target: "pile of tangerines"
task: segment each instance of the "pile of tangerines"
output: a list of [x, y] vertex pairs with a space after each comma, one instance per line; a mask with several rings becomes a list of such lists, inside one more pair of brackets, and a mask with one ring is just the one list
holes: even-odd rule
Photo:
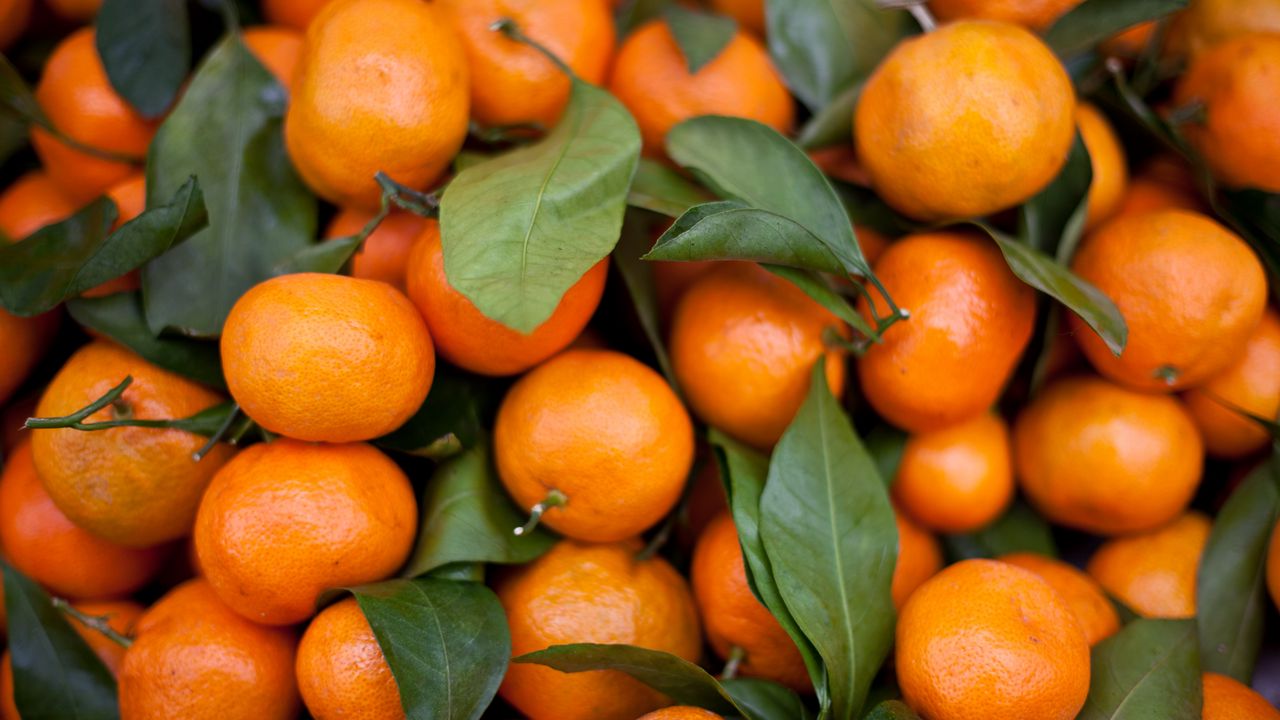
[[[0, 671], [0, 718], [529, 718], [539, 720], [894, 718], [935, 720], [1280, 719], [1276, 603], [1280, 603], [1280, 316], [1272, 303], [1280, 240], [1280, 62], [1280, 0], [939, 0], [905, 3], [718, 0], [702, 3], [589, 0], [266, 0], [255, 2], [0, 0], [0, 183], [0, 372], [4, 438], [0, 526], [9, 644]], [[208, 218], [183, 231], [153, 186], [167, 110], [144, 112], [124, 83], [169, 69], [143, 52], [129, 74], [105, 34], [131, 12], [147, 52], [164, 45], [155, 16], [178, 15], [190, 55], [217, 34], [248, 49], [286, 109], [221, 177], [194, 167]], [[734, 119], [775, 139], [791, 166], [821, 172], [857, 233], [850, 266], [807, 265], [782, 210], [666, 150], [672, 128], [704, 115]], [[201, 288], [209, 275], [244, 277], [214, 334], [154, 322], [160, 260], [297, 179], [310, 201], [302, 227], [328, 226], [307, 252], [352, 247], [331, 269], [263, 271], [257, 253], [281, 227], [263, 224], [179, 278]], [[578, 151], [601, 121], [582, 98], [592, 84], [608, 91], [638, 142], [629, 170], [665, 179], [645, 193], [694, 198], [663, 216], [653, 202], [598, 197], [593, 171], [614, 146]], [[599, 250], [534, 328], [520, 328], [479, 308], [478, 281], [516, 298], [541, 282], [536, 255], [601, 234], [585, 215], [615, 213]], [[479, 215], [529, 208], [530, 223], [464, 239], [448, 191], [476, 163], [537, 164], [545, 147], [559, 148], [539, 192], [514, 195], [495, 181]], [[851, 82], [848, 105], [810, 99], [795, 58], [843, 31], [834, 67], [873, 37], [885, 47]], [[28, 312], [24, 294], [100, 275], [104, 263], [119, 275]], [[484, 253], [515, 244], [520, 283], [492, 273]], [[196, 122], [182, 143], [211, 158], [228, 151]], [[174, 106], [216, 69], [213, 60], [174, 82]], [[641, 253], [684, 237], [684, 261], [642, 262]], [[95, 235], [85, 210], [105, 195], [116, 212]], [[85, 321], [93, 308], [135, 309], [135, 323]], [[705, 229], [721, 205], [768, 211]], [[141, 256], [120, 249], [145, 234], [172, 238]], [[473, 633], [491, 595], [505, 622]], [[439, 599], [464, 586], [477, 599], [452, 608]], [[1062, 52], [1088, 23], [1115, 23]], [[800, 177], [765, 177], [782, 197]], [[246, 100], [227, 80], [230, 118]], [[744, 146], [739, 164], [774, 150]], [[450, 250], [474, 241], [468, 265]], [[811, 143], [815, 125], [839, 128]]]

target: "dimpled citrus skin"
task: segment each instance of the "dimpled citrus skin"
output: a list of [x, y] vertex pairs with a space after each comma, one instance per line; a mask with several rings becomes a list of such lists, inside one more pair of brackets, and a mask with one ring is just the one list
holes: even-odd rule
[[703, 709], [689, 706], [671, 706], [644, 715], [637, 720], [723, 720], [723, 716], [711, 712]]
[[1072, 720], [1084, 704], [1090, 683], [1089, 647], [1069, 608], [1052, 587], [1031, 571], [991, 560], [966, 560], [946, 568], [916, 590], [902, 610], [896, 629], [895, 661], [898, 681], [908, 705], [930, 720], [983, 720], [1008, 719]]
[[1022, 27], [992, 21], [960, 21], [899, 43], [867, 81], [854, 114], [854, 137], [858, 155], [879, 194], [893, 207], [916, 219], [934, 220], [980, 216], [1018, 204], [1040, 191], [1057, 175], [1065, 161], [1075, 135], [1075, 94], [1064, 68], [1044, 43]]
[[746, 33], [738, 32], [712, 60], [691, 75], [685, 60], [665, 20], [653, 20], [632, 32], [621, 45], [615, 59], [608, 88], [630, 111], [639, 126], [646, 154], [663, 155], [666, 133], [681, 121], [701, 115], [715, 114], [756, 120], [781, 132], [790, 131], [794, 117], [794, 106], [783, 81], [760, 43]]
[[94, 536], [76, 526], [54, 505], [37, 476], [29, 442], [23, 442], [9, 455], [0, 478], [0, 543], [4, 548], [6, 559], [18, 570], [47, 588], [55, 595], [76, 599], [117, 597], [136, 590], [156, 574], [166, 556], [162, 548], [138, 549], [123, 547]]
[[298, 647], [296, 665], [297, 682], [306, 708], [315, 720], [394, 720], [405, 717], [397, 684], [369, 624], [354, 598], [347, 598], [325, 609], [314, 618], [303, 635]]
[[529, 334], [521, 333], [487, 317], [449, 283], [445, 271], [439, 224], [434, 220], [428, 220], [417, 239], [408, 261], [407, 279], [408, 293], [425, 320], [440, 354], [450, 362], [472, 372], [492, 376], [512, 375], [526, 371], [567, 347], [584, 329], [599, 305], [608, 275], [608, 258], [600, 260], [566, 291], [551, 316]]
[[416, 530], [417, 506], [408, 478], [388, 457], [368, 444], [321, 445], [282, 439], [248, 448], [225, 466], [210, 483], [197, 515], [194, 539], [200, 567], [223, 602], [245, 617], [263, 624], [292, 624], [312, 616], [319, 595], [326, 590], [382, 580], [392, 575], [408, 556]]
[[[198, 463], [192, 456], [208, 442], [205, 437], [175, 429], [121, 427], [91, 432], [66, 428], [32, 430], [32, 452], [37, 472], [54, 503], [73, 523], [106, 540], [132, 547], [145, 547], [186, 536], [190, 531], [200, 497], [212, 476], [233, 453], [231, 446], [217, 443]], [[102, 422], [122, 414], [140, 420], [187, 418], [223, 401], [218, 395], [193, 382], [155, 366], [119, 346], [103, 341], [87, 344], [71, 356], [46, 389], [35, 411], [38, 417], [59, 417], [74, 413], [96, 401], [129, 376], [133, 380], [115, 407], [109, 406], [87, 417], [83, 423]]]
[[20, 241], [43, 227], [63, 220], [75, 212], [77, 206], [43, 170], [31, 170], [12, 182], [0, 196], [0, 231], [12, 242]]
[[23, 34], [29, 21], [33, 0], [0, 0], [0, 50], [4, 50], [15, 40]]
[[195, 578], [173, 589], [153, 605], [137, 622], [134, 642], [126, 652], [118, 679], [121, 717], [131, 720], [292, 720], [301, 708], [294, 676], [296, 636], [292, 629], [267, 627], [249, 622], [221, 604], [207, 581]]
[[1043, 556], [1028, 552], [1005, 555], [996, 559], [1034, 572], [1049, 584], [1062, 598], [1073, 613], [1084, 633], [1088, 644], [1092, 646], [1116, 633], [1120, 628], [1120, 621], [1117, 612], [1098, 583], [1082, 571], [1066, 563]]
[[1164, 526], [1150, 532], [1111, 539], [1099, 547], [1087, 565], [1087, 571], [1103, 588], [1126, 606], [1144, 617], [1177, 619], [1194, 617], [1196, 610], [1196, 580], [1199, 563], [1211, 529], [1210, 519], [1196, 512], [1189, 512]]
[[1246, 34], [1229, 40], [1206, 51], [1195, 59], [1176, 87], [1174, 102], [1183, 105], [1198, 101], [1204, 103], [1204, 119], [1184, 123], [1180, 128], [1220, 180], [1229, 186], [1258, 188], [1271, 192], [1280, 192], [1280, 119], [1274, 111], [1280, 100], [1280, 89], [1275, 80], [1280, 71], [1280, 34]]
[[703, 533], [694, 550], [690, 576], [701, 619], [709, 641], [718, 656], [727, 661], [736, 646], [745, 652], [739, 670], [742, 675], [762, 678], [779, 682], [801, 692], [809, 690], [812, 685], [802, 657], [794, 642], [770, 612], [754, 595], [747, 581], [745, 566], [736, 528], [731, 516], [726, 510], [712, 520]]
[[1270, 438], [1269, 432], [1254, 421], [1240, 414], [1233, 406], [1259, 417], [1275, 419], [1280, 413], [1280, 315], [1268, 308], [1247, 343], [1242, 354], [1229, 367], [1183, 395], [1183, 401], [1201, 433], [1208, 453], [1217, 457], [1236, 458], [1245, 456], [1264, 447]]
[[246, 46], [258, 61], [269, 70], [279, 83], [287, 89], [291, 89], [297, 66], [302, 53], [303, 34], [291, 27], [269, 25], [246, 28], [241, 35]]
[[302, 179], [320, 196], [339, 205], [377, 211], [381, 192], [374, 176], [380, 171], [414, 189], [425, 190], [446, 168], [465, 138], [468, 125], [468, 71], [464, 52], [451, 27], [436, 4], [413, 0], [336, 0], [326, 6], [308, 27], [285, 121], [285, 139], [289, 154]]
[[1087, 197], [1086, 229], [1094, 227], [1115, 214], [1123, 200], [1128, 182], [1127, 160], [1119, 139], [1106, 117], [1092, 104], [1082, 103], [1077, 106], [1076, 119], [1079, 131], [1090, 157], [1092, 173], [1092, 178]]
[[[856, 362], [862, 389], [871, 405], [893, 424], [911, 432], [933, 431], [975, 416], [992, 407], [1030, 339], [1035, 321], [1035, 292], [1012, 274], [995, 244], [987, 238], [952, 232], [939, 232], [905, 237], [886, 248], [873, 270], [897, 305], [909, 313], [909, 318], [895, 324]], [[880, 294], [873, 290], [878, 314], [887, 314], [887, 308]], [[859, 311], [869, 316], [869, 304], [865, 295], [859, 302]]]
[[1263, 696], [1245, 685], [1230, 677], [1214, 673], [1203, 673], [1203, 720], [1280, 720], [1280, 712]]
[[938, 20], [945, 21], [980, 18], [990, 20], [996, 20], [1020, 25], [1036, 30], [1044, 30], [1053, 24], [1056, 20], [1076, 6], [1083, 0], [930, 0], [929, 9], [934, 13]]
[[639, 534], [663, 518], [679, 499], [692, 464], [694, 451], [692, 423], [677, 396], [658, 373], [630, 357], [614, 351], [574, 349], [545, 362], [511, 387], [499, 410], [494, 430], [495, 460], [501, 481], [515, 500], [526, 511], [545, 499], [552, 488], [560, 491], [569, 498], [563, 506], [551, 508], [542, 519], [549, 527], [571, 538], [593, 542], [614, 542]]
[[736, 263], [711, 270], [687, 289], [677, 305], [668, 339], [673, 369], [693, 411], [706, 422], [755, 447], [767, 448], [776, 443], [804, 401], [814, 363], [823, 358], [827, 382], [835, 396], [841, 396], [845, 381], [845, 353], [824, 343], [823, 335], [829, 328], [848, 338], [848, 326], [789, 282], [753, 264]]
[[[365, 240], [358, 251], [351, 257], [351, 276], [385, 282], [405, 293], [409, 258], [419, 236], [427, 225], [437, 222], [406, 211], [393, 210]], [[355, 235], [373, 218], [374, 214], [352, 208], [347, 208], [339, 211], [326, 229], [325, 238], [334, 238]], [[433, 342], [437, 340], [436, 334], [432, 333]]]
[[[1136, 389], [1155, 392], [1181, 389], [1201, 383], [1227, 367], [1241, 355], [1264, 310], [1268, 286], [1262, 264], [1244, 241], [1207, 217], [1191, 212], [1171, 210], [1141, 215], [1127, 215], [1116, 218], [1085, 238], [1072, 263], [1072, 271], [1107, 295], [1123, 314], [1128, 330], [1127, 343], [1120, 357], [1113, 355], [1099, 336], [1074, 314], [1068, 317], [1069, 325], [1089, 360], [1102, 375]], [[1156, 374], [1162, 367], [1172, 368], [1177, 375], [1171, 384]]]
[[401, 426], [418, 410], [428, 393], [434, 376], [435, 360], [431, 338], [417, 310], [405, 296], [384, 282], [317, 273], [306, 273], [274, 277], [251, 288], [234, 304], [223, 327], [221, 357], [229, 390], [243, 411], [266, 429], [295, 439], [326, 442], [353, 442], [379, 437]]
[[525, 35], [540, 43], [566, 64], [585, 82], [598, 85], [605, 80], [616, 42], [613, 17], [605, 0], [438, 0], [438, 4], [451, 18], [466, 53], [471, 75], [471, 117], [486, 127], [536, 122], [547, 128], [555, 126], [569, 100], [571, 84], [568, 76], [537, 50], [492, 29], [493, 23], [504, 18], [512, 20]]
[[[696, 663], [701, 651], [698, 615], [686, 581], [662, 558], [637, 559], [642, 546], [637, 542], [597, 545], [564, 540], [533, 563], [515, 569], [498, 581], [495, 590], [506, 612], [510, 627], [513, 657], [567, 643], [621, 643], [667, 652]], [[498, 693], [530, 720], [631, 720], [671, 702], [643, 684], [614, 670], [566, 674], [538, 664], [511, 664]]]
[[263, 14], [269, 22], [289, 26], [301, 31], [305, 31], [312, 20], [331, 0], [263, 0], [262, 5]]
[[915, 524], [895, 507], [895, 517], [898, 539], [898, 560], [895, 566], [891, 587], [891, 595], [896, 609], [900, 610], [912, 593], [922, 584], [937, 573], [943, 566], [943, 557], [941, 547], [936, 538], [927, 531]]
[[915, 520], [931, 530], [955, 533], [968, 532], [983, 527], [1001, 515], [1012, 499], [1014, 491], [1011, 450], [1008, 427], [1002, 418], [989, 412], [943, 429], [911, 436], [905, 444], [892, 490], [899, 505]]
[[[68, 136], [91, 147], [141, 158], [145, 155], [157, 124], [140, 116], [115, 91], [109, 81], [96, 48], [93, 28], [85, 27], [71, 34], [56, 47], [47, 62], [35, 91], [35, 96], [45, 114], [55, 127]], [[45, 170], [71, 200], [78, 204], [88, 202], [131, 174], [136, 169], [128, 163], [100, 158], [72, 148], [39, 127], [31, 127], [31, 142]]]
[[1058, 524], [1105, 535], [1151, 530], [1175, 518], [1189, 503], [1201, 478], [1204, 448], [1187, 410], [1173, 397], [1137, 393], [1096, 377], [1074, 377], [1050, 382], [1019, 415], [1013, 426], [1015, 470], [1024, 492], [1041, 513]]

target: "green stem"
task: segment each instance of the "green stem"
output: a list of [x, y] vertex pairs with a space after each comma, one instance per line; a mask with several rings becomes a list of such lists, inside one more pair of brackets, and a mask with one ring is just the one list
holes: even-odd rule
[[525, 44], [534, 49], [551, 61], [554, 65], [571, 78], [575, 78], [574, 72], [565, 62], [543, 45], [524, 34], [517, 24], [513, 19], [504, 17], [490, 25], [490, 29], [502, 33], [512, 40]]
[[1186, 124], [1196, 124], [1203, 125], [1207, 120], [1207, 111], [1204, 102], [1197, 98], [1185, 104], [1174, 108], [1166, 114], [1166, 121], [1171, 125], [1176, 127]]
[[139, 421], [133, 420], [100, 422], [87, 424], [81, 422], [102, 409], [117, 402], [122, 396], [133, 380], [131, 376], [126, 376], [120, 383], [94, 402], [79, 411], [66, 416], [50, 418], [28, 418], [23, 426], [28, 429], [44, 429], [71, 428], [83, 430], [90, 429], [106, 429], [98, 426], [113, 426], [129, 425], [141, 422], [167, 422], [165, 421]]
[[[440, 202], [435, 193], [424, 193], [404, 185], [391, 178], [381, 171], [376, 174], [375, 178], [382, 189], [382, 200], [384, 209], [390, 204], [423, 217], [432, 218], [438, 216]], [[375, 216], [376, 220], [381, 221], [380, 217]]]
[[916, 20], [924, 32], [930, 32], [936, 29], [938, 23], [925, 5], [926, 0], [877, 0], [877, 4], [884, 9], [903, 9], [909, 12]]
[[720, 676], [720, 680], [731, 680], [735, 678], [746, 655], [745, 650], [740, 646], [734, 645], [732, 649]]
[[537, 526], [541, 518], [549, 509], [565, 505], [568, 501], [567, 495], [556, 489], [551, 489], [543, 500], [531, 508], [529, 520], [524, 525], [514, 529], [513, 534], [517, 536], [523, 536], [533, 531]]
[[[208, 440], [204, 445], [193, 454], [194, 461], [199, 462], [225, 437], [229, 434], [230, 430], [241, 414], [240, 406], [236, 404], [228, 415], [226, 419], [218, 429]], [[231, 444], [235, 444], [235, 438], [227, 438]], [[251, 422], [246, 424], [246, 432], [247, 427]], [[239, 434], [243, 435], [243, 431]]]
[[119, 633], [109, 625], [110, 615], [95, 616], [86, 614], [74, 607], [63, 598], [53, 598], [52, 603], [55, 608], [85, 626], [101, 634], [122, 647], [129, 648], [133, 643], [133, 639]]

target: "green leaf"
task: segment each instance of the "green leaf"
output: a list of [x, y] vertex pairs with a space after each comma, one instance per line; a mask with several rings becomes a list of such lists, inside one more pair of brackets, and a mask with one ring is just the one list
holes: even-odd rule
[[863, 83], [856, 83], [843, 91], [835, 97], [823, 108], [812, 116], [799, 131], [796, 142], [800, 147], [809, 150], [850, 142], [852, 135], [852, 117], [863, 86]]
[[1064, 168], [1048, 186], [1021, 206], [1019, 237], [1023, 242], [1041, 252], [1056, 257], [1060, 263], [1068, 264], [1081, 237], [1087, 212], [1087, 198], [1093, 175], [1089, 153], [1078, 131]]
[[440, 460], [477, 445], [483, 437], [485, 420], [496, 407], [504, 388], [494, 381], [482, 379], [462, 372], [448, 365], [438, 364], [428, 396], [417, 412], [403, 425], [393, 432], [375, 440], [376, 444], [384, 448], [422, 457]]
[[878, 705], [868, 714], [864, 720], [921, 720], [919, 715], [903, 702], [896, 700], [890, 700], [882, 702]]
[[618, 35], [620, 39], [624, 37], [641, 25], [660, 16], [665, 8], [670, 4], [672, 0], [627, 0], [617, 14]]
[[1091, 655], [1091, 680], [1088, 699], [1077, 720], [1200, 720], [1202, 700], [1201, 672], [1198, 657], [1195, 621], [1139, 619], [1132, 622], [1115, 635], [1094, 646]]
[[1049, 526], [1041, 516], [1025, 503], [1015, 502], [1005, 514], [984, 528], [968, 534], [948, 535], [943, 537], [949, 555], [959, 560], [975, 558], [994, 558], [1011, 553], [1028, 552], [1049, 557], [1058, 557], [1058, 552]]
[[750, 208], [735, 200], [724, 200], [695, 206], [678, 218], [658, 240], [650, 252], [642, 259], [669, 261], [726, 260], [744, 260], [837, 273], [844, 272], [840, 262], [819, 239], [795, 221], [765, 210]]
[[865, 337], [876, 337], [876, 332], [859, 312], [818, 273], [787, 266], [766, 264], [764, 269], [791, 282], [817, 303], [842, 320], [855, 328]]
[[147, 321], [154, 334], [170, 327], [190, 336], [216, 337], [232, 305], [247, 289], [271, 276], [276, 266], [299, 250], [310, 245], [316, 234], [317, 203], [293, 170], [284, 147], [282, 128], [285, 94], [271, 75], [250, 54], [234, 32], [221, 41], [198, 69], [179, 102], [161, 126], [151, 146], [147, 171], [148, 206], [158, 203], [192, 175], [199, 176], [209, 214], [209, 226], [178, 247], [149, 263], [142, 274]]
[[694, 74], [717, 56], [737, 33], [737, 22], [729, 17], [689, 9], [677, 4], [671, 4], [665, 7], [663, 14], [677, 45], [685, 59], [689, 73]]
[[628, 195], [628, 204], [674, 218], [679, 216], [695, 205], [706, 202], [709, 198], [707, 193], [674, 170], [656, 161], [646, 158], [641, 158]]
[[119, 718], [115, 680], [102, 662], [51, 603], [50, 598], [39, 586], [7, 565], [2, 564], [9, 650], [12, 660], [15, 703], [23, 720], [115, 720]]
[[1115, 0], [1085, 0], [1059, 19], [1045, 32], [1044, 40], [1060, 57], [1065, 58], [1086, 50], [1117, 33], [1145, 21], [1163, 17], [1187, 7], [1189, 0], [1126, 0], [1122, 2]]
[[839, 404], [829, 391], [822, 362], [814, 364], [807, 399], [774, 450], [760, 507], [760, 532], [779, 590], [790, 611], [825, 663], [831, 696], [833, 717], [839, 720], [856, 717], [892, 641], [895, 612], [889, 591], [897, 555], [896, 523], [884, 483]]
[[564, 293], [591, 267], [610, 252], [618, 241], [629, 188], [638, 163], [641, 141], [637, 126], [623, 105], [605, 91], [574, 78], [571, 99], [560, 122], [542, 139], [460, 172], [444, 191], [440, 212], [445, 272], [452, 286], [468, 298], [486, 316], [524, 333], [534, 330], [552, 314]]
[[622, 644], [603, 644], [582, 643], [551, 646], [547, 649], [516, 657], [512, 662], [539, 664], [569, 673], [599, 670], [612, 670], [622, 672], [671, 698], [678, 703], [700, 707], [722, 714], [740, 715], [751, 720], [757, 720], [737, 705], [720, 683], [699, 666], [670, 653]]
[[1099, 335], [1114, 354], [1119, 356], [1127, 343], [1127, 325], [1119, 310], [1109, 298], [1094, 286], [1075, 275], [1063, 265], [1047, 255], [1029, 246], [1019, 242], [988, 226], [976, 223], [995, 240], [1012, 272], [1024, 282], [1057, 300], [1074, 312]]
[[794, 691], [775, 682], [752, 678], [735, 678], [721, 681], [721, 685], [738, 706], [748, 713], [752, 717], [761, 720], [809, 720], [812, 716], [802, 700]]
[[529, 562], [546, 552], [555, 542], [555, 537], [541, 528], [519, 536], [512, 532], [527, 520], [503, 490], [493, 469], [487, 444], [481, 443], [443, 463], [424, 487], [419, 505], [422, 515], [417, 544], [402, 575], [418, 576], [452, 563], [493, 563], [516, 564]]
[[429, 578], [410, 580], [397, 579], [351, 589], [369, 623], [396, 680], [406, 715], [411, 720], [477, 720], [490, 704], [505, 673], [512, 649], [505, 614], [495, 594], [482, 584]]
[[226, 389], [221, 367], [219, 349], [216, 343], [181, 337], [158, 337], [152, 334], [144, 317], [140, 291], [114, 294], [98, 298], [78, 298], [67, 301], [66, 307], [73, 318], [81, 325], [110, 338], [133, 351], [151, 363], [217, 389]]
[[886, 487], [891, 487], [898, 471], [908, 438], [907, 434], [889, 425], [878, 425], [868, 433], [864, 440], [868, 452], [875, 463], [882, 480], [886, 483]]
[[1197, 584], [1200, 658], [1203, 670], [1230, 676], [1246, 684], [1250, 683], [1263, 636], [1263, 622], [1270, 604], [1266, 588], [1266, 572], [1268, 545], [1272, 532], [1280, 518], [1280, 472], [1277, 459], [1273, 459], [1251, 473], [1223, 505], [1215, 520], [1200, 562]]
[[[673, 128], [666, 137], [667, 152], [672, 159], [691, 171], [722, 198], [737, 201], [741, 207], [766, 211], [806, 231], [802, 233], [779, 222], [763, 229], [757, 237], [767, 247], [785, 243], [820, 246], [795, 251], [797, 255], [825, 251], [839, 262], [837, 269], [870, 277], [871, 271], [858, 245], [849, 219], [839, 198], [829, 182], [803, 151], [773, 129], [752, 120], [719, 116], [703, 116], [684, 121]], [[833, 270], [828, 262], [806, 268], [827, 271]]]
[[768, 0], [765, 4], [769, 51], [792, 91], [812, 111], [820, 111], [851, 86], [865, 79], [908, 29], [907, 13], [879, 9], [873, 0]]
[[640, 222], [624, 223], [621, 238], [612, 255], [614, 266], [623, 280], [631, 299], [640, 325], [653, 350], [660, 369], [672, 388], [679, 392], [679, 386], [664, 343], [652, 267], [640, 259], [647, 249], [650, 236], [647, 224]]
[[483, 582], [485, 575], [485, 565], [481, 563], [460, 562], [442, 566], [429, 572], [427, 576], [438, 579], [473, 582]]
[[141, 114], [147, 117], [158, 117], [170, 106], [184, 82], [191, 63], [191, 41], [189, 36], [187, 7], [185, 0], [104, 0], [96, 18], [96, 44], [108, 77], [114, 89]]
[[283, 275], [308, 272], [332, 274], [340, 272], [360, 247], [364, 239], [356, 235], [325, 240], [301, 249], [289, 257], [273, 270], [273, 275]]

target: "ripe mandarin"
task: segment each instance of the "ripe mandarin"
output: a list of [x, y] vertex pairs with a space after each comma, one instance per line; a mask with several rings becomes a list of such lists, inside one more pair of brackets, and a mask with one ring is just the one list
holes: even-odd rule
[[307, 710], [315, 720], [394, 720], [405, 717], [398, 686], [369, 624], [354, 598], [347, 598], [323, 610], [310, 622], [298, 646], [296, 665], [297, 683]]
[[1143, 617], [1179, 619], [1194, 617], [1196, 612], [1196, 580], [1199, 563], [1211, 529], [1211, 524], [1208, 518], [1196, 512], [1189, 512], [1164, 526], [1148, 532], [1110, 539], [1099, 548], [1087, 564], [1087, 571], [1108, 592]]
[[1002, 514], [1012, 500], [1014, 488], [1010, 439], [1007, 424], [998, 415], [988, 412], [947, 428], [913, 435], [906, 441], [892, 490], [898, 505], [913, 519], [931, 530], [953, 533], [969, 532], [985, 526]]

